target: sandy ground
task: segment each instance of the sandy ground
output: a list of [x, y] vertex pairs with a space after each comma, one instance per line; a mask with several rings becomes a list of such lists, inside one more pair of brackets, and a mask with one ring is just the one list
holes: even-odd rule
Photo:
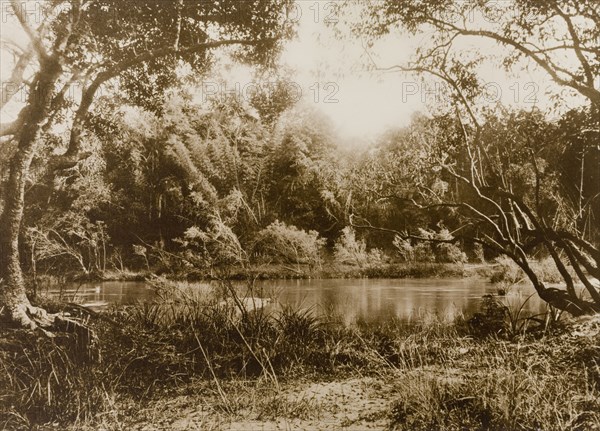
[[388, 423], [386, 418], [389, 411], [390, 388], [385, 388], [383, 380], [379, 378], [365, 377], [332, 382], [325, 382], [297, 384], [289, 388], [283, 388], [268, 395], [263, 399], [253, 401], [250, 407], [243, 408], [234, 412], [218, 411], [215, 407], [214, 399], [192, 396], [178, 396], [163, 404], [151, 406], [143, 414], [144, 419], [142, 423], [128, 424], [126, 428], [146, 431], [165, 430], [183, 431], [200, 430], [263, 431], [286, 430], [346, 430], [350, 431], [385, 429]]

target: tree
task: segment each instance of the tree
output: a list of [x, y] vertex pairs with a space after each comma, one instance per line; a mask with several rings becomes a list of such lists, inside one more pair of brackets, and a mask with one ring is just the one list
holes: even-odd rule
[[[352, 199], [352, 214], [358, 214], [372, 224], [390, 229], [404, 231], [410, 228], [436, 229], [443, 215], [441, 211], [418, 211], [406, 203], [408, 198], [414, 197], [419, 193], [416, 183], [432, 176], [426, 169], [426, 157], [427, 149], [422, 144], [422, 138], [432, 126], [432, 121], [423, 114], [415, 114], [409, 127], [386, 131], [365, 154], [353, 164], [346, 187]], [[390, 237], [387, 232], [370, 231], [366, 235], [370, 246], [390, 247]], [[456, 224], [446, 216], [444, 222], [452, 228], [456, 228]]]
[[[458, 2], [430, 0], [388, 1], [378, 3], [377, 9], [367, 1], [360, 20], [353, 25], [354, 31], [373, 42], [399, 28], [413, 34], [434, 29], [430, 44], [420, 47], [409, 64], [393, 66], [394, 70], [421, 74], [443, 82], [449, 90], [445, 127], [433, 126], [422, 147], [428, 149], [424, 167], [435, 173], [434, 178], [421, 178], [419, 198], [407, 197], [407, 202], [421, 209], [447, 208], [461, 215], [466, 231], [446, 240], [426, 238], [405, 232], [400, 237], [440, 243], [468, 240], [510, 257], [526, 274], [541, 298], [556, 307], [576, 315], [600, 312], [600, 292], [590, 279], [600, 277], [600, 249], [573, 220], [573, 204], [556, 185], [555, 172], [548, 168], [552, 145], [561, 145], [552, 138], [553, 128], [537, 115], [501, 114], [497, 123], [477, 105], [477, 99], [485, 90], [477, 67], [486, 59], [481, 52], [461, 50], [459, 40], [469, 38], [490, 41], [500, 47], [502, 64], [511, 71], [520, 63], [536, 66], [561, 88], [569, 89], [587, 101], [592, 124], [579, 123], [578, 135], [590, 134], [586, 141], [597, 145], [600, 138], [600, 91], [594, 86], [600, 72], [600, 4], [591, 0], [517, 0], [502, 2]], [[565, 289], [549, 288], [530, 266], [528, 253], [537, 248], [545, 250], [552, 258], [564, 281]], [[584, 285], [590, 299], [578, 297], [575, 287], [576, 280]], [[581, 211], [592, 211], [594, 206], [590, 202], [579, 207]], [[445, 184], [460, 184], [458, 189], [431, 186]], [[587, 218], [581, 213], [574, 220]]]
[[478, 2], [474, 3], [430, 0], [409, 0], [401, 1], [385, 0], [377, 9], [368, 2], [362, 2], [365, 8], [364, 19], [353, 23], [353, 30], [359, 35], [368, 37], [371, 44], [377, 39], [397, 29], [402, 29], [412, 34], [433, 29], [435, 33], [428, 44], [417, 49], [416, 56], [411, 64], [394, 66], [393, 69], [439, 74], [441, 78], [447, 77], [464, 90], [477, 84], [478, 78], [474, 71], [484, 57], [480, 52], [467, 62], [465, 52], [456, 47], [462, 38], [476, 38], [493, 42], [506, 50], [501, 63], [507, 68], [514, 68], [521, 59], [527, 64], [532, 63], [548, 74], [555, 83], [570, 89], [587, 98], [597, 109], [600, 104], [600, 90], [595, 87], [595, 80], [600, 72], [600, 46], [598, 41], [600, 34], [600, 7], [595, 0], [522, 0]]
[[284, 70], [274, 75], [264, 72], [257, 76], [257, 81], [261, 83], [250, 95], [250, 104], [258, 113], [263, 123], [267, 126], [273, 129], [284, 112], [293, 107], [300, 97], [301, 90], [293, 83], [283, 78], [285, 72], [292, 73]]
[[[29, 47], [10, 46], [17, 58], [12, 75], [13, 87], [26, 89], [27, 98], [15, 121], [0, 128], [4, 146], [14, 146], [4, 197], [0, 234], [0, 306], [7, 317], [20, 325], [34, 329], [52, 323], [41, 309], [31, 306], [26, 296], [19, 254], [19, 237], [24, 208], [24, 198], [29, 169], [39, 147], [41, 131], [60, 123], [69, 130], [68, 138], [54, 146], [56, 155], [46, 162], [51, 173], [73, 166], [86, 156], [82, 148], [82, 139], [93, 103], [101, 88], [107, 89], [108, 82], [118, 82], [120, 91], [135, 103], [148, 110], [160, 113], [160, 100], [165, 89], [185, 76], [186, 71], [201, 72], [211, 64], [212, 50], [228, 46], [235, 48], [233, 55], [241, 61], [266, 64], [272, 61], [282, 39], [290, 35], [290, 27], [284, 18], [288, 0], [225, 1], [221, 2], [142, 0], [134, 2], [124, 2], [113, 0], [68, 1], [56, 0], [35, 4], [42, 8], [39, 22], [33, 22], [27, 12], [27, 4], [11, 0], [12, 12], [29, 39]], [[79, 86], [75, 100], [69, 96], [75, 84]]]
[[327, 238], [335, 236], [336, 221], [328, 210], [326, 195], [330, 192], [331, 178], [334, 174], [337, 163], [333, 151], [335, 147], [333, 131], [329, 120], [318, 113], [307, 109], [297, 109], [291, 113], [296, 117], [281, 126], [281, 131], [275, 131], [273, 146], [268, 157], [270, 183], [268, 193], [268, 201], [276, 218], [305, 230], [315, 230]]

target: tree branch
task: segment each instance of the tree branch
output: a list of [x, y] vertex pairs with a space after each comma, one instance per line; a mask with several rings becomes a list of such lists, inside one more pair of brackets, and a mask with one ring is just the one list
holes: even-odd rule
[[80, 142], [84, 127], [85, 120], [88, 112], [94, 100], [96, 93], [102, 84], [111, 79], [117, 76], [124, 71], [146, 62], [170, 55], [183, 55], [198, 52], [223, 46], [236, 45], [254, 45], [271, 39], [255, 40], [232, 39], [232, 40], [211, 41], [198, 44], [184, 48], [177, 49], [172, 46], [160, 48], [143, 53], [134, 58], [122, 61], [97, 74], [95, 79], [92, 82], [83, 92], [80, 104], [76, 112], [70, 135], [69, 146], [66, 153], [55, 157], [50, 164], [50, 170], [58, 170], [68, 168], [73, 166], [81, 159], [80, 154]]
[[554, 4], [556, 10], [559, 16], [561, 16], [566, 23], [568, 30], [573, 42], [573, 48], [577, 57], [581, 64], [586, 78], [586, 84], [590, 87], [594, 88], [594, 77], [589, 63], [583, 54], [581, 48], [581, 42], [576, 30], [570, 17], [562, 11], [562, 9], [556, 4]]
[[48, 55], [36, 30], [33, 29], [29, 24], [27, 17], [24, 13], [23, 8], [24, 3], [20, 3], [16, 0], [10, 0], [11, 6], [20, 24], [27, 34], [35, 51], [40, 58], [47, 58]]
[[[24, 81], [24, 74], [27, 67], [30, 63], [33, 57], [35, 51], [31, 43], [24, 52], [20, 54], [19, 58], [12, 71], [9, 80], [2, 85], [2, 94], [0, 102], [0, 110], [12, 99], [14, 95], [18, 94], [21, 87]], [[7, 95], [9, 86], [15, 91]]]
[[496, 33], [495, 32], [481, 29], [475, 30], [471, 30], [459, 27], [451, 23], [435, 18], [428, 18], [429, 23], [439, 28], [453, 31], [465, 36], [476, 36], [490, 39], [507, 46], [511, 46], [531, 59], [550, 75], [552, 79], [560, 85], [567, 86], [574, 89], [587, 98], [595, 104], [600, 104], [600, 91], [589, 85], [583, 85], [574, 80], [566, 80], [560, 77], [556, 68], [551, 63], [537, 55], [534, 51], [513, 39]]

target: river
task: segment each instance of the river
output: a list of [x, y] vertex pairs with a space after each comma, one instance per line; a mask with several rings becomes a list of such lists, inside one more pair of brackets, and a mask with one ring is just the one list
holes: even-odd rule
[[[479, 310], [483, 295], [497, 292], [494, 285], [481, 279], [467, 278], [465, 279], [324, 279], [302, 280], [273, 280], [257, 282], [253, 295], [273, 298], [270, 308], [276, 308], [285, 305], [312, 309], [316, 314], [335, 313], [348, 323], [360, 319], [371, 322], [376, 321], [383, 321], [393, 317], [408, 321], [420, 321], [433, 317], [443, 320], [452, 320], [461, 314], [468, 317]], [[141, 301], [151, 301], [155, 296], [154, 289], [143, 282], [123, 282], [105, 281], [72, 286], [61, 293], [64, 299], [80, 303], [96, 309], [101, 309], [112, 303], [131, 304]], [[546, 307], [529, 286], [514, 286], [502, 300], [515, 314], [524, 302], [523, 310], [529, 315], [545, 312]]]

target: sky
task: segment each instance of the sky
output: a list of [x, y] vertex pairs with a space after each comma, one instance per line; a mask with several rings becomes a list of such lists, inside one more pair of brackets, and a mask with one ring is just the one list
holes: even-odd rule
[[[341, 138], [364, 140], [382, 132], [387, 128], [406, 125], [414, 112], [426, 109], [418, 94], [402, 97], [403, 84], [408, 79], [395, 74], [380, 74], [368, 72], [366, 69], [370, 62], [363, 41], [353, 38], [342, 40], [336, 38], [332, 28], [323, 21], [329, 1], [318, 2], [299, 2], [301, 13], [297, 38], [287, 45], [282, 57], [282, 62], [296, 71], [294, 78], [303, 90], [304, 103], [311, 105], [330, 117]], [[392, 58], [405, 55], [410, 51], [405, 40], [389, 47]], [[318, 85], [319, 93], [315, 92]]]
[[[289, 16], [298, 22], [298, 36], [287, 44], [282, 55], [281, 62], [290, 72], [286, 77], [300, 96], [302, 105], [311, 107], [321, 112], [331, 120], [341, 140], [349, 142], [370, 142], [387, 129], [406, 126], [415, 112], [427, 112], [429, 103], [440, 93], [431, 92], [435, 87], [424, 87], [417, 77], [399, 73], [368, 72], [366, 68], [374, 62], [379, 68], [407, 62], [417, 46], [431, 36], [424, 34], [412, 38], [396, 34], [383, 39], [372, 48], [367, 51], [362, 40], [355, 38], [337, 39], [334, 33], [339, 17], [335, 16], [331, 0], [300, 0]], [[491, 64], [482, 68], [481, 77], [490, 85], [491, 99], [482, 101], [491, 104], [501, 101], [505, 104], [528, 108], [547, 104], [546, 87], [554, 90], [546, 74], [537, 70], [523, 71], [510, 75], [496, 65]], [[225, 88], [212, 86], [209, 77], [207, 87], [199, 91], [243, 91], [254, 84], [252, 74], [247, 68], [233, 67], [224, 75], [227, 82]], [[489, 52], [498, 52], [498, 47], [490, 43], [476, 42], [472, 39], [458, 42], [458, 49], [479, 49]], [[3, 22], [1, 37], [26, 42], [26, 35], [16, 26]], [[3, 83], [10, 75], [10, 59], [3, 50], [2, 55], [2, 77]], [[2, 112], [2, 122], [10, 121], [17, 111], [9, 109]]]
[[[415, 78], [402, 77], [397, 74], [374, 74], [365, 69], [370, 63], [361, 39], [336, 39], [333, 28], [324, 21], [335, 18], [330, 7], [333, 2], [323, 0], [319, 1], [299, 1], [292, 17], [298, 20], [297, 35], [294, 40], [287, 43], [279, 63], [292, 72], [285, 78], [300, 97], [301, 104], [321, 112], [331, 120], [342, 140], [353, 141], [368, 140], [389, 128], [407, 125], [412, 114], [426, 109], [421, 99], [420, 88], [414, 88], [417, 82]], [[235, 66], [228, 75], [229, 82], [224, 89], [233, 90], [237, 83], [242, 90], [254, 79], [250, 70]], [[395, 41], [386, 48], [393, 54], [392, 58], [398, 59], [398, 53], [407, 60], [412, 47], [407, 47], [407, 41]]]
[[[342, 25], [334, 22], [326, 25], [327, 18], [334, 21], [338, 18], [332, 12], [332, 1], [298, 1], [299, 18], [298, 37], [288, 45], [282, 57], [282, 63], [296, 71], [292, 79], [302, 88], [303, 102], [313, 105], [331, 119], [341, 137], [350, 140], [368, 141], [390, 128], [406, 126], [415, 112], [427, 112], [429, 107], [440, 94], [434, 85], [424, 86], [418, 76], [395, 72], [370, 72], [365, 69], [371, 64], [383, 68], [408, 62], [417, 47], [427, 41], [431, 35], [423, 34], [413, 37], [393, 33], [368, 50], [363, 41], [357, 38], [340, 40], [336, 38], [331, 27]], [[535, 106], [543, 108], [551, 104], [548, 94], [558, 90], [545, 73], [535, 68], [519, 69], [510, 74], [496, 64], [490, 63], [482, 66], [480, 70], [482, 79], [490, 93], [481, 103], [492, 105], [497, 103], [529, 109]], [[493, 43], [472, 38], [465, 38], [456, 42], [456, 49], [468, 51], [476, 48], [486, 53], [499, 53], [502, 49]], [[566, 103], [575, 106], [582, 102], [576, 98], [568, 98]], [[473, 27], [485, 26], [481, 19], [473, 18]], [[320, 92], [316, 94], [315, 85], [319, 86]]]

